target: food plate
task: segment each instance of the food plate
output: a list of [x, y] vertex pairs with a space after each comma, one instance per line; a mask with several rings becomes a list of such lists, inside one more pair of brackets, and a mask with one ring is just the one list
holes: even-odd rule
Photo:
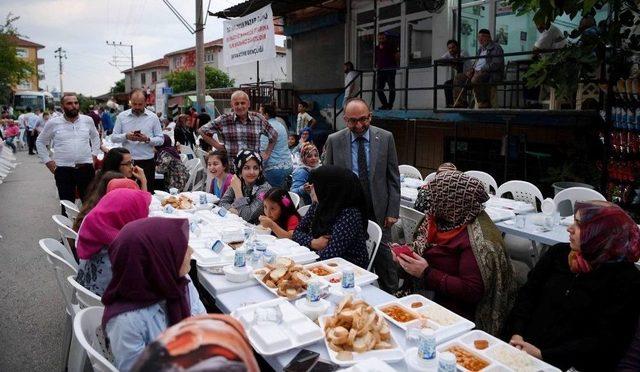
[[[310, 320], [285, 299], [278, 298], [236, 309], [230, 314], [242, 323], [246, 331], [252, 347], [260, 354], [267, 356], [274, 355], [313, 343], [323, 338], [323, 333], [320, 327]], [[256, 314], [257, 308], [259, 312], [265, 309], [273, 309], [280, 314], [275, 322], [259, 321], [260, 313]]]
[[395, 339], [387, 322], [372, 308], [362, 300], [352, 300], [351, 296], [347, 296], [337, 307], [333, 315], [326, 315], [319, 318], [319, 323], [324, 335], [324, 341], [330, 358], [332, 362], [341, 366], [353, 365], [371, 358], [377, 358], [384, 361], [398, 361], [404, 359], [404, 352]]
[[[438, 352], [450, 351], [456, 355], [458, 370], [466, 372], [479, 370], [488, 371], [547, 372], [555, 372], [560, 370], [496, 338], [483, 331], [475, 330], [459, 336], [448, 342], [437, 347]], [[486, 366], [479, 368], [472, 368], [481, 366], [486, 362]], [[461, 361], [461, 355], [466, 361]]]
[[[436, 343], [440, 344], [449, 340], [474, 328], [475, 324], [463, 317], [420, 295], [413, 294], [408, 296], [375, 306], [376, 310], [380, 312], [385, 318], [395, 325], [402, 329], [406, 330], [413, 327], [420, 328], [425, 316], [426, 318], [425, 326], [434, 329], [436, 338]], [[395, 319], [392, 315], [396, 315]]]
[[305, 269], [309, 270], [315, 276], [326, 281], [335, 286], [340, 286], [342, 277], [342, 269], [348, 267], [352, 268], [354, 272], [355, 285], [363, 287], [362, 286], [369, 284], [378, 279], [377, 275], [362, 268], [340, 257], [336, 257], [326, 260], [320, 261], [305, 265]]
[[306, 294], [307, 284], [314, 278], [302, 265], [294, 263], [295, 261], [285, 257], [278, 257], [273, 265], [255, 270], [253, 276], [260, 284], [272, 293], [277, 296], [293, 300], [297, 299]]

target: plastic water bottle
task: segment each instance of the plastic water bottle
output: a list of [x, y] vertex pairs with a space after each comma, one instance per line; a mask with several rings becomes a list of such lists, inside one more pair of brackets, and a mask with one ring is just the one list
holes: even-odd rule
[[246, 265], [246, 249], [244, 246], [240, 246], [242, 247], [238, 247], [235, 251], [234, 258], [234, 267], [237, 268], [244, 268]]
[[353, 269], [350, 267], [345, 267], [342, 271], [342, 282], [341, 280], [343, 290], [348, 291], [353, 290], [355, 286], [355, 275]]
[[456, 358], [454, 354], [450, 352], [441, 352], [438, 356], [438, 372], [456, 372]]
[[320, 305], [321, 290], [320, 283], [318, 280], [314, 280], [310, 282], [309, 282], [307, 286], [306, 298], [310, 306]]

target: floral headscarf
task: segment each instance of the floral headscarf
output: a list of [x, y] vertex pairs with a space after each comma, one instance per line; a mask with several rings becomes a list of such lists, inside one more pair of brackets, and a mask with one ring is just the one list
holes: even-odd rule
[[[241, 179], [242, 183], [243, 196], [251, 198], [256, 195], [253, 195], [253, 186], [259, 186], [266, 182], [264, 175], [261, 155], [258, 152], [249, 150], [240, 150], [237, 155], [236, 159], [234, 161], [235, 171], [237, 176]], [[246, 185], [244, 179], [241, 178], [242, 173], [242, 169], [249, 160], [254, 160], [257, 162], [260, 169], [260, 173], [254, 185], [250, 187]]]
[[311, 166], [307, 164], [305, 160], [309, 154], [310, 154], [314, 151], [318, 152], [318, 151], [317, 147], [312, 143], [308, 142], [304, 144], [303, 144], [300, 150], [300, 156], [303, 166], [309, 170], [312, 170], [321, 166], [321, 162], [319, 160], [318, 162], [315, 166]]

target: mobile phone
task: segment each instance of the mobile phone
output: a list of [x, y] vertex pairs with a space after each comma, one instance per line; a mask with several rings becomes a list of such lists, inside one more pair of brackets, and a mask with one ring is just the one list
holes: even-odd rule
[[310, 350], [304, 349], [297, 354], [287, 366], [285, 366], [283, 370], [286, 372], [306, 372], [310, 371], [317, 362], [319, 357], [319, 353]]
[[328, 362], [322, 360], [318, 360], [317, 362], [312, 368], [309, 372], [331, 372], [336, 371], [340, 368], [338, 366]]
[[405, 245], [399, 245], [395, 246], [392, 246], [391, 248], [392, 250], [397, 256], [402, 255], [412, 256], [413, 251], [407, 246]]

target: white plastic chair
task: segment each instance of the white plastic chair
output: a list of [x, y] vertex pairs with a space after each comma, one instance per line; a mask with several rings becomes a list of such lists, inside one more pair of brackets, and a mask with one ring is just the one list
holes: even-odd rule
[[61, 238], [64, 245], [68, 251], [71, 256], [74, 257], [73, 250], [68, 240], [68, 239], [72, 239], [74, 242], [77, 241], [78, 235], [72, 228], [73, 223], [70, 219], [62, 215], [53, 215], [52, 218], [58, 229]]
[[108, 353], [100, 339], [102, 330], [102, 325], [101, 325], [104, 307], [90, 307], [80, 311], [76, 316], [73, 323], [74, 338], [81, 346], [89, 357], [94, 371], [105, 372], [118, 372], [117, 368], [107, 359]]
[[[485, 191], [489, 194], [496, 194], [498, 189], [497, 183], [493, 177], [489, 174], [485, 172], [472, 170], [464, 172], [467, 175], [479, 179], [485, 186]], [[490, 189], [493, 188], [493, 190]]]
[[405, 206], [401, 205], [399, 215], [406, 244], [412, 243], [414, 234], [423, 218], [424, 218], [425, 214], [412, 208]]
[[76, 204], [71, 201], [67, 200], [61, 200], [60, 203], [65, 209], [65, 211], [67, 215], [70, 219], [75, 220], [77, 217], [79, 213], [79, 209]]
[[187, 181], [183, 190], [181, 191], [191, 191], [196, 189], [196, 180], [198, 172], [203, 169], [201, 163], [200, 159], [195, 158], [185, 161], [185, 165], [189, 173], [189, 177]]
[[405, 177], [419, 179], [419, 180], [423, 180], [422, 176], [419, 170], [416, 168], [410, 165], [399, 165], [399, 171], [400, 175], [404, 175]]
[[85, 308], [93, 306], [103, 306], [101, 301], [101, 297], [92, 292], [88, 289], [83, 286], [75, 280], [75, 275], [66, 277], [70, 284], [74, 289], [74, 296], [80, 308]]
[[298, 209], [298, 212], [302, 218], [306, 214], [308, 210], [308, 209], [312, 206], [310, 205], [306, 205], [301, 207]]
[[183, 163], [185, 163], [189, 160], [187, 156], [188, 155], [182, 154], [180, 154], [180, 158]]
[[295, 208], [299, 208], [298, 207], [300, 204], [300, 197], [297, 193], [289, 191], [289, 194], [290, 198], [294, 204]]
[[197, 158], [196, 155], [191, 147], [180, 144], [178, 147], [179, 147], [179, 151], [180, 153], [185, 155], [192, 160]]
[[496, 196], [501, 197], [508, 193], [512, 193], [513, 200], [525, 202], [532, 205], [537, 210], [537, 201], [542, 204], [543, 196], [539, 189], [534, 185], [525, 181], [514, 180], [503, 183], [497, 190]]
[[434, 178], [435, 180], [436, 172], [432, 172], [425, 177], [424, 182], [425, 184], [432, 181]]
[[369, 257], [369, 262], [367, 266], [367, 270], [371, 271], [372, 266], [378, 251], [379, 246], [381, 242], [382, 236], [382, 231], [378, 224], [370, 220], [369, 219], [368, 224], [367, 232], [369, 237], [366, 242], [366, 245]]
[[[576, 202], [591, 201], [591, 200], [600, 201], [606, 201], [606, 199], [603, 195], [596, 191], [585, 187], [572, 187], [559, 191], [553, 199], [558, 211], [567, 211], [570, 213], [561, 213], [562, 217], [573, 214]], [[568, 207], [564, 208], [560, 205], [566, 205], [568, 202], [570, 205], [570, 211]]]

